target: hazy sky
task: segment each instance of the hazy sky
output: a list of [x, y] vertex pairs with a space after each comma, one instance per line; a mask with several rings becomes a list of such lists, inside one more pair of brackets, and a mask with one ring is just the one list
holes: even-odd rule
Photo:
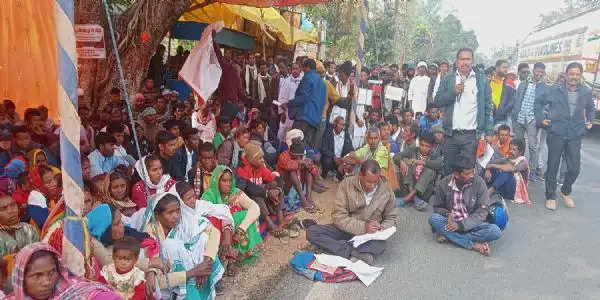
[[563, 7], [564, 0], [455, 0], [444, 0], [443, 12], [446, 14], [452, 12], [461, 20], [463, 27], [469, 30], [474, 30], [477, 36], [479, 44], [479, 51], [485, 54], [490, 54], [489, 51], [492, 47], [502, 46], [503, 44], [514, 45], [516, 40], [524, 38], [533, 28], [539, 21], [539, 15], [543, 13]]

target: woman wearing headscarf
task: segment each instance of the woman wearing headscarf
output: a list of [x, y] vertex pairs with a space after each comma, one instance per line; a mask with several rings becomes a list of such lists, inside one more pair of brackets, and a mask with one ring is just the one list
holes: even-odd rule
[[120, 212], [129, 217], [133, 215], [137, 210], [136, 204], [131, 200], [129, 191], [130, 181], [129, 176], [125, 173], [116, 169], [112, 171], [105, 176], [102, 188], [103, 199], [102, 202], [112, 205], [121, 211]]
[[48, 216], [50, 209], [54, 208], [59, 199], [62, 192], [62, 189], [57, 179], [57, 175], [53, 172], [51, 168], [45, 165], [40, 165], [31, 170], [28, 175], [28, 182], [32, 189], [28, 197], [27, 204], [27, 217], [32, 225], [35, 224], [39, 230], [45, 222]]
[[[163, 193], [169, 190], [176, 182], [170, 175], [164, 174], [161, 161], [159, 157], [153, 154], [144, 157], [136, 162], [135, 167], [137, 173], [141, 180], [134, 184], [131, 191], [131, 197], [138, 210], [147, 206], [147, 198], [155, 194]], [[146, 192], [147, 188], [149, 192], [149, 196]]]
[[[168, 192], [155, 195], [151, 197], [145, 211], [144, 218], [140, 230], [147, 233], [159, 242], [162, 256], [166, 260], [171, 263], [171, 271], [167, 273], [154, 269], [150, 269], [146, 278], [146, 285], [149, 290], [160, 289], [163, 298], [192, 299], [215, 299], [215, 285], [223, 275], [223, 268], [217, 257], [220, 235], [219, 231], [215, 229], [206, 218], [182, 218], [181, 209], [181, 201], [176, 192]], [[158, 281], [158, 287], [154, 285]]]
[[[231, 169], [222, 165], [218, 165], [212, 173], [209, 189], [203, 193], [201, 198], [212, 203], [219, 204], [228, 204], [234, 220], [234, 224], [233, 247], [239, 250], [242, 256], [237, 260], [241, 263], [246, 263], [252, 261], [259, 256], [255, 248], [263, 242], [260, 233], [258, 232], [256, 223], [260, 214], [260, 207], [242, 191], [236, 187], [235, 180]], [[235, 274], [235, 268], [234, 264], [228, 264], [228, 268], [234, 268], [229, 270], [227, 274]]]
[[[46, 243], [33, 243], [22, 249], [17, 255], [11, 281], [14, 290], [4, 299], [13, 300], [29, 299], [46, 300], [59, 300], [70, 299], [77, 300], [92, 299], [115, 300], [120, 299], [109, 287], [100, 284], [96, 282], [92, 282], [70, 275], [68, 269], [63, 263], [59, 252]], [[43, 276], [49, 273], [57, 274], [54, 276]]]
[[132, 237], [139, 242], [142, 249], [138, 258], [136, 266], [144, 272], [152, 268], [163, 269], [163, 265], [161, 260], [158, 256], [159, 246], [157, 241], [148, 234], [129, 227], [124, 225], [121, 212], [114, 207], [107, 204], [100, 204], [86, 215], [86, 224], [91, 236], [90, 242], [94, 257], [100, 266], [105, 266], [113, 263], [112, 248], [114, 241], [123, 239], [125, 236]]
[[29, 163], [29, 170], [31, 170], [41, 165], [44, 165], [49, 167], [55, 175], [56, 175], [60, 174], [60, 170], [57, 168], [53, 166], [49, 165], [47, 156], [44, 150], [38, 148], [30, 151], [27, 158]]

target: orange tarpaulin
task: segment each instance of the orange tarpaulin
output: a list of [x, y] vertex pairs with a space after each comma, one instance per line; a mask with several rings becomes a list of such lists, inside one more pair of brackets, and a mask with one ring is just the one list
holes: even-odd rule
[[55, 1], [23, 0], [0, 1], [0, 100], [9, 99], [16, 103], [18, 113], [23, 117], [23, 112], [26, 108], [44, 105], [49, 108], [49, 118], [58, 120], [58, 109], [57, 96], [58, 92], [57, 79], [58, 70], [57, 65], [57, 47], [53, 14]]

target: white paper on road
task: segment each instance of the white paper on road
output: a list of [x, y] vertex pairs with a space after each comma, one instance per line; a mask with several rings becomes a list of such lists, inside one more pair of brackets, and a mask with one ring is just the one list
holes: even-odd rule
[[369, 233], [361, 235], [354, 236], [350, 241], [352, 241], [353, 245], [355, 248], [369, 241], [374, 240], [386, 240], [393, 235], [396, 231], [396, 227], [392, 226], [384, 230], [381, 230], [374, 233]]
[[383, 268], [371, 266], [360, 260], [353, 262], [345, 258], [338, 256], [326, 254], [316, 254], [315, 256], [317, 261], [322, 264], [335, 267], [344, 267], [349, 270], [356, 274], [359, 279], [364, 285], [368, 286], [376, 279], [382, 274]]
[[495, 151], [494, 151], [493, 147], [488, 144], [486, 144], [486, 148], [485, 152], [483, 156], [478, 158], [477, 161], [480, 166], [485, 169], [487, 166], [487, 165], [491, 159]]

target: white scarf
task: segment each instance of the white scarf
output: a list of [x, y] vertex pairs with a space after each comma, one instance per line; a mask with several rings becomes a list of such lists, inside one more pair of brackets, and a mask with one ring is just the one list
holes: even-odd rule
[[254, 80], [257, 76], [257, 71], [255, 66], [247, 65], [245, 67], [245, 73], [246, 93], [249, 94], [250, 94], [250, 88], [251, 80]]
[[171, 177], [171, 176], [167, 174], [163, 174], [157, 185], [150, 180], [145, 162], [146, 156], [144, 156], [135, 163], [135, 168], [141, 178], [149, 189], [156, 189], [156, 194], [160, 194], [166, 192], [165, 188], [167, 183]]
[[259, 103], [263, 103], [264, 100], [267, 96], [263, 81], [265, 79], [269, 80], [271, 79], [270, 74], [269, 76], [268, 73], [265, 75], [258, 74], [257, 82], [258, 86], [258, 97]]

